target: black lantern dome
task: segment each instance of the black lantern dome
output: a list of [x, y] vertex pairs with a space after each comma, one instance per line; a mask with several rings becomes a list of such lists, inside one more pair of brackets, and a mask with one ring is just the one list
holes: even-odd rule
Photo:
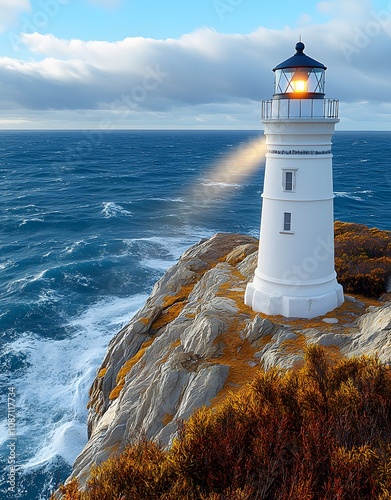
[[273, 70], [275, 74], [275, 85], [274, 98], [277, 99], [324, 99], [325, 75], [326, 66], [303, 53], [305, 46], [301, 41], [296, 44], [296, 52], [293, 56], [276, 66]]

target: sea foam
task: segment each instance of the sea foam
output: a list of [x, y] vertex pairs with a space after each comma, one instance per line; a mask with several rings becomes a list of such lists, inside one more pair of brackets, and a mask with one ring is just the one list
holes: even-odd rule
[[[7, 347], [13, 352], [24, 354], [27, 358], [27, 368], [22, 376], [12, 381], [16, 388], [18, 403], [18, 439], [26, 445], [20, 458], [25, 464], [23, 469], [36, 468], [50, 462], [56, 457], [62, 457], [65, 462], [71, 465], [86, 443], [86, 406], [89, 388], [98, 369], [108, 343], [116, 331], [128, 321], [131, 317], [144, 303], [146, 294], [123, 298], [106, 298], [89, 307], [80, 315], [69, 320], [65, 326], [69, 336], [60, 340], [47, 340], [30, 333], [26, 333]], [[6, 440], [6, 424], [3, 420], [0, 425], [0, 439]]]
[[109, 218], [116, 217], [120, 215], [129, 217], [133, 217], [133, 213], [127, 210], [118, 204], [117, 204], [113, 202], [105, 202], [104, 201], [103, 206], [101, 213], [105, 218]]

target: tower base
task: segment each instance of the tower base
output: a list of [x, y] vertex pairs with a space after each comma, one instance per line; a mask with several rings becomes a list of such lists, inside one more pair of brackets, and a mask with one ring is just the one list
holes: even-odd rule
[[269, 315], [281, 315], [288, 318], [292, 317], [310, 319], [318, 316], [322, 316], [340, 306], [344, 302], [344, 298], [342, 286], [335, 281], [335, 288], [321, 295], [309, 296], [294, 296], [275, 294], [269, 291], [258, 290], [253, 283], [247, 284], [244, 301], [246, 305], [251, 307], [256, 312], [260, 312]]

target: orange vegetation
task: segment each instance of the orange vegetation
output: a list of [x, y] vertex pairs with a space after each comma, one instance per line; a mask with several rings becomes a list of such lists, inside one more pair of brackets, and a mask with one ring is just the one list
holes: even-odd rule
[[194, 283], [190, 284], [182, 287], [181, 288], [176, 294], [172, 295], [168, 295], [164, 298], [163, 305], [164, 308], [167, 308], [174, 304], [174, 303], [182, 301], [182, 302], [187, 300], [190, 294], [194, 287]]
[[164, 327], [176, 319], [182, 311], [186, 303], [184, 300], [176, 302], [165, 310], [162, 313], [152, 325], [152, 330], [157, 330]]
[[304, 351], [306, 347], [307, 341], [306, 336], [303, 334], [298, 334], [296, 338], [283, 341], [281, 347], [283, 347], [287, 352], [292, 353], [300, 353]]
[[335, 222], [335, 265], [339, 280], [346, 293], [355, 293], [371, 297], [378, 297], [387, 291], [387, 281], [391, 276], [391, 232], [368, 227], [360, 224]]
[[151, 329], [156, 331], [157, 330], [164, 327], [177, 318], [182, 311], [185, 305], [187, 304], [189, 296], [194, 287], [194, 283], [189, 285], [184, 286], [174, 295], [168, 295], [164, 298], [163, 303], [163, 310], [161, 315], [156, 319], [152, 325]]
[[229, 330], [225, 331], [224, 334], [216, 338], [214, 342], [222, 342], [224, 346], [223, 352], [218, 358], [218, 363], [229, 366], [229, 374], [223, 387], [217, 395], [211, 402], [211, 408], [220, 403], [225, 399], [229, 392], [236, 392], [247, 382], [253, 378], [257, 370], [255, 363], [254, 366], [250, 365], [251, 360], [253, 360], [256, 349], [252, 347], [248, 340], [240, 337], [241, 328], [239, 324], [239, 320], [235, 320], [232, 324]]
[[223, 404], [213, 410], [202, 408], [180, 426], [179, 435], [170, 450], [165, 450], [156, 443], [142, 439], [121, 454], [92, 469], [87, 488], [80, 492], [76, 479], [60, 488], [65, 500], [143, 500], [147, 499], [174, 500], [316, 500], [344, 499], [383, 500], [391, 498], [391, 370], [377, 359], [364, 357], [331, 361], [321, 347], [314, 345], [307, 349], [304, 366], [299, 370], [259, 372], [251, 383], [235, 395], [230, 395]]
[[[292, 318], [286, 318], [282, 316], [271, 316], [270, 318], [274, 323], [290, 326], [293, 331], [298, 332], [304, 329], [313, 328], [324, 332], [339, 333], [346, 333], [354, 326], [354, 322], [363, 314], [369, 306], [379, 306], [383, 303], [375, 299], [357, 295], [351, 295], [352, 300], [345, 296], [345, 302], [339, 307], [322, 316], [310, 319]], [[337, 318], [338, 324], [330, 324], [323, 321], [323, 318]]]
[[133, 357], [126, 361], [119, 371], [116, 378], [117, 385], [111, 392], [109, 396], [109, 400], [113, 400], [117, 398], [122, 390], [125, 384], [125, 378], [127, 374], [136, 363], [141, 359], [144, 354], [146, 350], [152, 343], [154, 339], [152, 338], [142, 344], [139, 350]]
[[216, 295], [234, 300], [237, 311], [245, 315], [238, 315], [231, 324], [229, 329], [222, 335], [215, 339], [215, 343], [220, 342], [224, 345], [223, 352], [218, 358], [219, 363], [230, 367], [227, 379], [222, 389], [211, 402], [211, 407], [221, 403], [230, 392], [235, 392], [247, 382], [253, 378], [257, 370], [256, 364], [250, 364], [254, 358], [256, 350], [247, 339], [242, 339], [240, 335], [245, 326], [245, 317], [254, 317], [255, 314], [252, 309], [245, 305], [243, 299], [243, 290], [234, 282], [243, 283], [244, 277], [236, 270], [232, 270], [232, 278], [227, 282], [221, 285]]
[[165, 426], [172, 421], [174, 416], [172, 414], [166, 413], [163, 418], [163, 426]]

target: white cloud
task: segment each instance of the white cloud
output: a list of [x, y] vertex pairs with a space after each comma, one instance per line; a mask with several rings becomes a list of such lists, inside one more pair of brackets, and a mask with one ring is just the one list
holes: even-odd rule
[[[384, 14], [382, 23], [370, 11], [362, 22], [354, 25], [343, 19], [335, 19], [323, 25], [309, 25], [296, 29], [270, 30], [262, 28], [248, 35], [221, 34], [209, 29], [201, 29], [178, 39], [157, 40], [142, 38], [128, 38], [114, 43], [98, 41], [62, 40], [52, 35], [25, 34], [21, 40], [35, 59], [27, 62], [9, 58], [0, 58], [0, 107], [4, 109], [57, 110], [65, 115], [64, 110], [94, 110], [90, 114], [101, 119], [109, 117], [117, 123], [134, 125], [138, 120], [148, 118], [160, 126], [180, 124], [215, 126], [220, 119], [221, 127], [229, 123], [240, 128], [243, 123], [256, 127], [259, 119], [259, 100], [271, 98], [273, 91], [273, 67], [294, 53], [294, 46], [300, 33], [306, 46], [306, 53], [327, 65], [327, 95], [342, 100], [341, 113], [349, 124], [354, 118], [354, 113], [362, 118], [367, 116], [366, 109], [381, 101], [391, 101], [391, 68], [385, 64], [385, 48], [391, 42]], [[389, 108], [374, 106], [375, 120], [390, 121]], [[344, 6], [349, 5], [349, 0], [344, 0]], [[391, 7], [389, 14], [391, 30]]]
[[23, 14], [25, 12], [29, 12], [31, 9], [30, 0], [0, 0], [0, 32], [4, 32], [8, 28], [15, 22], [19, 15]]

